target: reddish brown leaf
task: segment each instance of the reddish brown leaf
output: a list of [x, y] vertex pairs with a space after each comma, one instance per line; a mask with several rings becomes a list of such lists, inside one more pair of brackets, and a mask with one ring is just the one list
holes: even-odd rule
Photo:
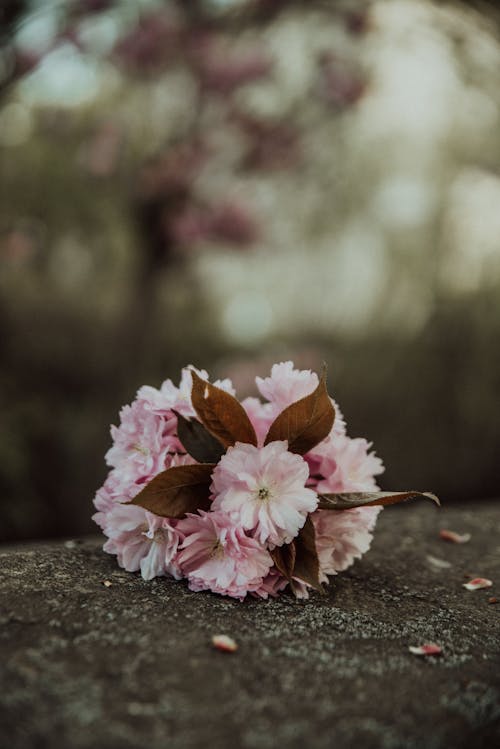
[[270, 554], [276, 567], [290, 583], [291, 582], [296, 558], [296, 552], [295, 541], [293, 541], [289, 544], [285, 544], [270, 551]]
[[210, 433], [226, 447], [234, 445], [237, 441], [257, 445], [257, 438], [253, 427], [243, 407], [233, 396], [226, 392], [201, 379], [196, 373], [192, 370], [192, 403], [202, 423]]
[[308, 584], [323, 593], [323, 589], [319, 580], [319, 562], [315, 540], [315, 528], [310, 516], [308, 515], [306, 522], [295, 540], [296, 554], [293, 576]]
[[224, 446], [198, 421], [194, 419], [187, 419], [172, 408], [173, 413], [177, 416], [177, 432], [179, 439], [186, 450], [195, 460], [201, 463], [218, 463], [225, 451]]
[[179, 518], [190, 512], [195, 512], [200, 509], [208, 510], [210, 506], [209, 491], [212, 472], [214, 468], [214, 464], [198, 464], [173, 467], [162, 472], [153, 478], [130, 503], [140, 506], [157, 515], [172, 518]]
[[265, 444], [278, 440], [287, 440], [289, 451], [303, 455], [328, 436], [334, 423], [335, 411], [327, 392], [325, 375], [323, 375], [316, 389], [309, 395], [293, 403], [281, 412], [272, 424], [266, 437]]
[[319, 500], [318, 509], [327, 510], [344, 510], [358, 507], [377, 506], [383, 506], [397, 504], [406, 501], [410, 499], [422, 497], [430, 499], [438, 505], [440, 505], [439, 499], [434, 494], [408, 491], [409, 492], [381, 492], [359, 493], [344, 493], [318, 494]]

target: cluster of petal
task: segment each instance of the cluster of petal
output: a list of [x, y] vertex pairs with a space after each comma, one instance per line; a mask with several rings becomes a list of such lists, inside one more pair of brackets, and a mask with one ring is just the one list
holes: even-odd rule
[[[295, 402], [309, 395], [317, 388], [319, 381], [318, 375], [310, 370], [296, 370], [292, 361], [273, 364], [270, 377], [264, 378], [256, 377], [256, 384], [260, 394], [269, 401], [265, 405], [269, 407], [273, 417]], [[332, 434], [345, 434], [345, 421], [336, 402], [332, 399], [336, 414]]]
[[271, 375], [266, 378], [256, 377], [256, 383], [260, 393], [265, 398], [276, 407], [278, 411], [282, 411], [292, 403], [301, 399], [311, 393], [317, 388], [319, 381], [317, 374], [309, 370], [298, 370], [294, 368], [293, 362], [288, 361], [273, 365], [271, 371]]
[[333, 575], [348, 568], [354, 561], [369, 550], [372, 539], [372, 533], [381, 507], [366, 507], [339, 511], [318, 511], [312, 515], [316, 536], [316, 544], [322, 577], [322, 582], [327, 582], [327, 575]]
[[351, 438], [345, 435], [332, 435], [306, 457], [310, 463], [315, 463], [314, 467], [311, 471], [311, 476], [320, 476], [315, 482], [315, 488], [319, 493], [352, 492], [359, 492], [376, 491], [378, 488], [375, 477], [385, 471], [382, 462], [374, 453], [370, 452], [371, 444], [363, 438]]
[[[120, 565], [129, 571], [140, 570], [145, 579], [165, 575], [180, 576], [176, 560], [180, 538], [173, 521], [168, 521], [129, 503], [153, 477], [167, 468], [196, 462], [185, 451], [177, 436], [177, 419], [174, 410], [186, 416], [195, 416], [191, 402], [192, 372], [191, 367], [183, 370], [179, 388], [167, 379], [159, 389], [147, 386], [140, 388], [133, 403], [123, 407], [120, 413], [120, 425], [110, 427], [113, 443], [106, 455], [106, 461], [112, 469], [102, 487], [97, 492], [93, 501], [97, 511], [92, 517], [109, 539], [104, 546], [105, 551], [116, 555]], [[230, 380], [225, 380], [217, 385], [229, 392], [234, 392]], [[205, 371], [194, 370], [206, 380], [208, 375]]]
[[260, 543], [275, 546], [290, 542], [304, 525], [307, 515], [316, 509], [318, 501], [316, 493], [305, 486], [309, 476], [308, 465], [301, 456], [288, 452], [286, 441], [275, 441], [261, 448], [246, 443], [238, 443], [227, 451], [214, 470], [211, 490], [214, 496], [213, 507], [228, 514], [237, 526], [249, 531]]
[[208, 590], [242, 600], [248, 592], [259, 591], [262, 587], [264, 578], [268, 575], [272, 562], [269, 552], [254, 539], [246, 535], [242, 528], [234, 525], [226, 513], [213, 511], [209, 512], [200, 511], [199, 514], [190, 514], [184, 519], [179, 521], [178, 529], [185, 537], [177, 560], [183, 575], [188, 578], [190, 589], [195, 591]]
[[180, 574], [176, 559], [181, 537], [173, 522], [159, 517], [135, 505], [116, 503], [106, 515], [103, 530], [108, 537], [104, 550], [117, 556], [119, 565], [128, 571], [140, 570], [144, 579], [148, 580], [158, 576], [170, 575], [179, 580]]

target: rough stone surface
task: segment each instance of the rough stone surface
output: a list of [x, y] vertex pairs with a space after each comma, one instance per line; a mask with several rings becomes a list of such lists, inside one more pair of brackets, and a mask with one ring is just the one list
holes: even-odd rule
[[[213, 595], [190, 593], [185, 584], [160, 578], [150, 583], [117, 568], [115, 559], [101, 552], [99, 538], [1, 549], [1, 649], [0, 746], [15, 749], [59, 747], [66, 749], [182, 749], [186, 747], [283, 747], [425, 749], [500, 746], [500, 604], [488, 603], [491, 597], [500, 595], [500, 520], [497, 502], [443, 510], [424, 504], [387, 509], [382, 513], [372, 550], [350, 570], [334, 579], [326, 597], [315, 594], [305, 603], [286, 597], [270, 602], [251, 600], [240, 603]], [[240, 645], [235, 654], [220, 653], [211, 646], [211, 636], [220, 633], [231, 635]], [[470, 543], [455, 546], [438, 539], [440, 526], [473, 534]], [[431, 641], [443, 646], [443, 656], [420, 658], [410, 654], [407, 647]], [[462, 585], [468, 576], [486, 576], [495, 582], [491, 589], [468, 592]], [[439, 568], [428, 556], [450, 562], [449, 568]]]

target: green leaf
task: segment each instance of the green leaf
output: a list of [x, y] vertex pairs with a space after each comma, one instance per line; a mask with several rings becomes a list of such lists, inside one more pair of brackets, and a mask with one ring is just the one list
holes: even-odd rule
[[325, 510], [344, 510], [358, 507], [379, 506], [383, 506], [397, 504], [415, 498], [428, 498], [440, 506], [440, 501], [434, 494], [425, 492], [405, 491], [407, 492], [381, 492], [359, 493], [344, 493], [318, 494], [319, 500], [318, 509]]
[[316, 547], [315, 538], [315, 530], [313, 522], [310, 515], [308, 515], [306, 522], [294, 541], [296, 550], [295, 557], [295, 563], [293, 571], [293, 576], [308, 584], [320, 592], [324, 592], [319, 579], [319, 560]]
[[326, 388], [326, 379], [324, 373], [317, 387], [311, 394], [293, 403], [281, 412], [272, 424], [266, 437], [265, 444], [278, 440], [287, 440], [289, 451], [302, 455], [309, 451], [330, 434], [335, 418], [335, 411]]
[[172, 467], [160, 473], [152, 479], [130, 503], [141, 507], [160, 516], [172, 518], [181, 518], [187, 513], [193, 513], [200, 509], [208, 510], [211, 504], [209, 493], [212, 472], [215, 466], [211, 464], [197, 464]]
[[230, 394], [201, 379], [192, 369], [192, 404], [201, 422], [212, 435], [226, 448], [233, 445], [239, 441], [257, 446], [257, 438], [253, 427], [246, 412], [239, 402]]
[[224, 446], [198, 421], [194, 419], [187, 419], [176, 411], [172, 409], [178, 420], [177, 433], [182, 444], [188, 453], [196, 460], [200, 463], [218, 463], [220, 459], [225, 452]]

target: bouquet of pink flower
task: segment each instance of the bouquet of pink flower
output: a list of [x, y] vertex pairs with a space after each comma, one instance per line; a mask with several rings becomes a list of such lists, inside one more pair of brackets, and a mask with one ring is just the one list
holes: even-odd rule
[[210, 384], [206, 372], [190, 367], [183, 370], [179, 388], [167, 379], [160, 388], [141, 387], [133, 404], [122, 409], [120, 427], [112, 427], [113, 445], [105, 457], [112, 470], [93, 501], [98, 511], [93, 517], [108, 538], [103, 550], [116, 555], [119, 565], [129, 571], [140, 570], [145, 580], [164, 575], [187, 579], [191, 591], [208, 590], [242, 600], [248, 593], [267, 599], [289, 586], [297, 597], [308, 597], [309, 588], [321, 589], [329, 576], [346, 569], [369, 548], [376, 519], [383, 505], [398, 503], [412, 497], [426, 496], [438, 502], [434, 495], [415, 492], [379, 492], [374, 477], [383, 471], [382, 461], [369, 451], [371, 446], [365, 439], [348, 437], [342, 416], [327, 391], [325, 375], [296, 370], [291, 362], [273, 365], [270, 378], [256, 378], [257, 387], [267, 402], [252, 397], [239, 402], [229, 379]]

